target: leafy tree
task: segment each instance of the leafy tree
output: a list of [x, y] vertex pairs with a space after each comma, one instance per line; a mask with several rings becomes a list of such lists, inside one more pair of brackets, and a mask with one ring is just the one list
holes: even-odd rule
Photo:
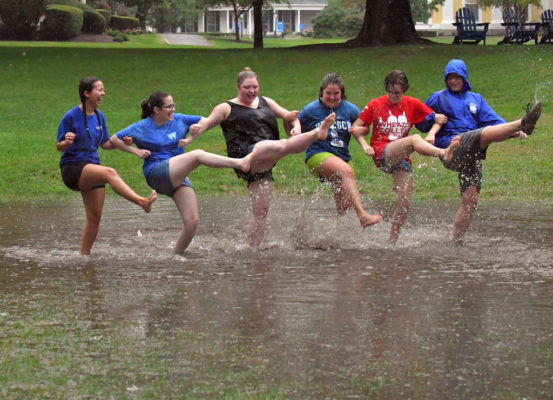
[[6, 26], [7, 26], [9, 35], [19, 39], [32, 39], [36, 33], [39, 21], [45, 10], [46, 4], [46, 0], [0, 0], [0, 17]]
[[437, 11], [437, 6], [443, 4], [444, 0], [432, 0], [430, 3], [426, 0], [410, 0], [411, 10], [412, 15], [414, 22], [419, 22], [426, 23], [431, 16], [434, 11]]
[[533, 5], [541, 7], [541, 0], [478, 0], [478, 4], [483, 8], [490, 7], [497, 7], [503, 9], [513, 7], [518, 14], [521, 20], [524, 21], [527, 19], [527, 10], [529, 5]]
[[166, 2], [164, 0], [120, 0], [119, 2], [124, 4], [130, 7], [136, 7], [136, 18], [139, 18], [141, 28], [144, 29], [146, 28], [146, 17], [150, 9], [155, 5]]
[[362, 25], [363, 21], [361, 16], [362, 10], [356, 7], [352, 8], [346, 8], [341, 4], [339, 0], [331, 0], [327, 6], [313, 19], [314, 37], [351, 37], [358, 33]]

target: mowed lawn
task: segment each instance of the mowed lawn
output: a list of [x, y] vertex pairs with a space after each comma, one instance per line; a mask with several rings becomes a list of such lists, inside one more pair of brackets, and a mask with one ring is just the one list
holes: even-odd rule
[[[451, 58], [463, 58], [467, 64], [473, 89], [483, 94], [490, 105], [507, 120], [519, 119], [535, 96], [543, 102], [543, 114], [533, 135], [526, 141], [511, 140], [491, 147], [485, 160], [483, 198], [518, 201], [551, 201], [553, 197], [552, 181], [551, 82], [553, 47], [544, 45], [536, 46], [458, 46], [430, 43], [422, 45], [347, 49], [321, 49], [268, 45], [266, 49], [230, 48], [229, 43], [211, 48], [172, 47], [160, 41], [158, 35], [144, 35], [129, 42], [111, 44], [0, 42], [0, 111], [0, 138], [3, 150], [0, 159], [2, 201], [34, 201], [77, 196], [61, 183], [58, 165], [60, 154], [56, 151], [55, 142], [58, 124], [64, 112], [78, 103], [78, 82], [84, 75], [97, 75], [103, 80], [107, 93], [101, 107], [107, 118], [109, 131], [113, 134], [140, 118], [140, 101], [157, 89], [171, 92], [177, 104], [177, 112], [207, 116], [214, 106], [235, 96], [236, 74], [247, 65], [260, 75], [261, 94], [272, 98], [288, 109], [298, 109], [317, 98], [322, 77], [328, 72], [339, 72], [344, 78], [348, 100], [362, 108], [370, 99], [383, 95], [383, 78], [391, 69], [402, 69], [407, 73], [411, 87], [407, 93], [424, 101], [431, 93], [444, 87], [443, 68]], [[458, 194], [456, 174], [443, 168], [438, 160], [416, 156], [412, 157], [415, 173], [415, 202], [430, 198], [455, 198]], [[292, 194], [309, 194], [324, 187], [306, 170], [302, 153], [281, 160], [275, 169], [276, 190]], [[373, 199], [392, 198], [391, 178], [376, 169], [371, 159], [364, 155], [353, 139], [351, 146], [359, 187], [364, 196]], [[191, 178], [198, 193], [246, 193], [245, 184], [235, 177], [233, 170], [217, 170], [201, 167], [192, 173]], [[141, 160], [124, 152], [99, 150], [102, 163], [116, 168], [126, 181], [141, 194], [149, 192], [141, 171]], [[225, 155], [225, 143], [219, 127], [205, 133], [189, 146]], [[293, 44], [306, 43], [300, 39]]]

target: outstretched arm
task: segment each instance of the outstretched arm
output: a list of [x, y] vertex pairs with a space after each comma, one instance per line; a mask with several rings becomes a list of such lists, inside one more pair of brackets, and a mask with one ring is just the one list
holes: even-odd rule
[[301, 125], [299, 120], [297, 117], [299, 113], [297, 110], [289, 111], [270, 98], [264, 97], [272, 111], [274, 112], [276, 116], [283, 119], [283, 125], [285, 130], [287, 134], [293, 136], [297, 134], [301, 133]]
[[133, 154], [142, 159], [148, 158], [151, 154], [150, 150], [143, 149], [139, 149], [133, 146], [126, 144], [115, 135], [110, 138], [109, 142], [113, 149], [117, 149]]
[[375, 153], [373, 148], [366, 142], [365, 136], [369, 134], [369, 129], [362, 120], [358, 118], [349, 129], [350, 132], [355, 138], [360, 145], [364, 152], [368, 156], [373, 156]]
[[221, 103], [214, 108], [211, 113], [207, 118], [202, 117], [202, 118], [198, 123], [191, 125], [189, 130], [189, 134], [187, 138], [181, 141], [183, 146], [187, 145], [199, 136], [204, 132], [218, 125], [226, 119], [230, 113], [231, 109], [229, 103]]

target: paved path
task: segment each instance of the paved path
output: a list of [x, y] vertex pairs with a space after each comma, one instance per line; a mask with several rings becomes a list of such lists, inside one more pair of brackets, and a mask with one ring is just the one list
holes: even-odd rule
[[213, 44], [202, 36], [201, 35], [191, 34], [166, 33], [159, 34], [159, 35], [161, 35], [168, 44], [173, 45], [184, 45], [207, 46], [212, 46]]

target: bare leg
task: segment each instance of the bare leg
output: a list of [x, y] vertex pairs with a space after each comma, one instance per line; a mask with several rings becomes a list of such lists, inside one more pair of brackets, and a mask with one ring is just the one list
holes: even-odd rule
[[410, 172], [399, 170], [393, 172], [394, 190], [397, 194], [396, 207], [392, 220], [389, 241], [392, 245], [395, 245], [399, 236], [402, 227], [407, 216], [410, 204], [410, 200], [413, 192], [413, 174]]
[[199, 219], [198, 207], [195, 193], [193, 189], [189, 187], [181, 186], [174, 193], [172, 197], [180, 214], [183, 225], [182, 229], [178, 236], [174, 250], [174, 254], [182, 254], [187, 249], [195, 234]]
[[84, 255], [89, 255], [99, 230], [99, 226], [103, 209], [105, 194], [105, 188], [98, 188], [94, 189], [81, 191], [81, 195], [84, 203], [86, 218], [86, 223], [82, 233], [81, 254]]
[[414, 134], [398, 140], [389, 143], [386, 147], [386, 156], [387, 162], [393, 165], [399, 164], [401, 162], [414, 152], [416, 152], [424, 156], [429, 156], [440, 157], [446, 161], [450, 161], [452, 157], [454, 148], [458, 146], [460, 142], [460, 138], [456, 137], [451, 141], [450, 146], [446, 149], [441, 149], [434, 146], [426, 141], [418, 134]]
[[201, 165], [213, 168], [234, 168], [239, 169], [245, 172], [249, 171], [252, 160], [256, 154], [255, 150], [243, 158], [231, 158], [207, 152], [201, 149], [198, 149], [173, 157], [169, 161], [169, 174], [173, 187], [178, 187], [185, 178], [195, 169]]
[[251, 172], [256, 173], [268, 170], [274, 166], [278, 161], [287, 155], [291, 154], [300, 153], [304, 151], [313, 143], [318, 140], [327, 138], [328, 130], [335, 121], [335, 114], [333, 113], [326, 117], [320, 127], [311, 131], [293, 136], [287, 139], [275, 140], [264, 140], [258, 143], [254, 146], [254, 150], [257, 154], [251, 164]]
[[146, 198], [138, 195], [128, 186], [113, 168], [103, 166], [94, 164], [87, 164], [82, 171], [78, 186], [81, 191], [86, 191], [100, 185], [109, 184], [116, 193], [122, 197], [142, 207], [146, 212], [150, 212], [152, 204], [157, 198], [156, 192], [154, 191]]
[[470, 186], [461, 196], [462, 203], [455, 216], [454, 226], [453, 241], [461, 243], [464, 235], [468, 229], [476, 213], [479, 196], [478, 190], [476, 186]]
[[332, 187], [338, 215], [343, 215], [350, 207], [354, 208], [363, 228], [374, 224], [380, 221], [382, 217], [381, 215], [369, 215], [363, 208], [356, 182], [353, 170], [350, 166], [340, 158], [335, 156], [332, 156], [325, 159], [319, 167], [317, 171], [320, 177], [330, 182]]
[[263, 238], [266, 224], [266, 217], [269, 211], [270, 199], [274, 186], [274, 182], [269, 179], [264, 179], [253, 182], [248, 188], [252, 205], [252, 212], [253, 214], [247, 230], [249, 244], [253, 250], [257, 250]]
[[483, 129], [481, 136], [481, 148], [483, 149], [489, 146], [491, 143], [504, 141], [514, 136], [521, 128], [521, 119], [516, 121], [510, 122], [503, 124], [488, 126]]

